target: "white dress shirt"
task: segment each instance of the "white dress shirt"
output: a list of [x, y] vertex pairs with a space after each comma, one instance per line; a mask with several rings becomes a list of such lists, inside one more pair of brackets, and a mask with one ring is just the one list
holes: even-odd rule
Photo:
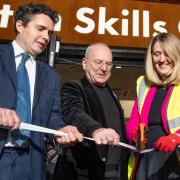
[[[31, 59], [27, 60], [26, 64], [25, 65], [28, 73], [30, 86], [30, 90], [31, 104], [31, 113], [32, 111], [33, 102], [34, 92], [35, 83], [36, 71], [36, 62], [33, 56], [30, 55]], [[22, 57], [21, 58], [21, 54], [25, 52], [16, 42], [15, 39], [12, 43], [14, 50], [15, 56], [16, 70], [17, 72], [18, 67]]]
[[[27, 61], [25, 65], [28, 73], [30, 86], [30, 90], [31, 106], [31, 116], [32, 114], [33, 101], [34, 95], [35, 82], [36, 72], [36, 62], [34, 57], [30, 55], [31, 58], [28, 60]], [[16, 70], [17, 72], [18, 67], [22, 57], [21, 54], [25, 52], [17, 43], [14, 39], [14, 41], [12, 43], [14, 50], [15, 58]], [[17, 145], [13, 143], [11, 137], [11, 132], [9, 129], [7, 140], [6, 138], [6, 142], [5, 147], [13, 147]]]

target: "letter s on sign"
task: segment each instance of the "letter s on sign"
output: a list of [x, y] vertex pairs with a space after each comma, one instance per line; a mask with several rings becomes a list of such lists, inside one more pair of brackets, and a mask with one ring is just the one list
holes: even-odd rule
[[90, 33], [94, 30], [95, 26], [95, 22], [91, 19], [90, 18], [85, 16], [86, 13], [91, 14], [95, 13], [94, 12], [94, 10], [90, 8], [80, 8], [77, 12], [77, 14], [76, 15], [78, 20], [85, 23], [86, 24], [88, 25], [86, 27], [82, 27], [79, 25], [77, 25], [74, 29], [78, 32], [84, 34]]

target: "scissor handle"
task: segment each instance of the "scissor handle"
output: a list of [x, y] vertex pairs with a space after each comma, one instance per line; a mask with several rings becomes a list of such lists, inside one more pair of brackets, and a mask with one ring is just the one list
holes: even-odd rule
[[145, 143], [144, 139], [145, 129], [145, 124], [144, 123], [140, 123], [139, 125], [140, 133], [140, 140], [141, 148], [140, 146], [141, 150], [145, 149]]

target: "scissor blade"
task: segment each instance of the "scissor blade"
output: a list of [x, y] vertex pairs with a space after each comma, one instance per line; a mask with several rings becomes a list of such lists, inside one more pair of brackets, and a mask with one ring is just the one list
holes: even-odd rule
[[[145, 149], [140, 151], [140, 154], [148, 153], [154, 151], [154, 148], [149, 148], [151, 149]], [[178, 148], [179, 150], [180, 147], [180, 145], [175, 148]]]
[[[134, 146], [121, 142], [119, 142], [118, 145], [119, 146], [130, 149], [134, 151], [138, 151], [138, 149]], [[94, 140], [93, 138], [85, 137], [83, 138], [91, 141], [95, 141]]]
[[145, 149], [140, 151], [140, 154], [148, 153], [152, 151], [154, 151], [154, 149], [152, 148], [148, 149]]
[[139, 151], [135, 146], [131, 145], [121, 142], [120, 141], [118, 145], [123, 147], [126, 148], [130, 149], [134, 151]]

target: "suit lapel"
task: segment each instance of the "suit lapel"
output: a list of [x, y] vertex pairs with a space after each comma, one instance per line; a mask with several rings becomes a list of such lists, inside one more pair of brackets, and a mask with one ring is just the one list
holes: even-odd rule
[[36, 67], [36, 76], [35, 85], [34, 94], [33, 105], [32, 114], [35, 110], [37, 105], [42, 91], [44, 84], [46, 75], [46, 71], [44, 70], [42, 69], [44, 69], [43, 66], [41, 66], [40, 62], [37, 61], [36, 64], [37, 62]]
[[10, 78], [16, 90], [17, 84], [16, 75], [16, 71], [15, 58], [14, 51], [12, 45], [13, 44], [7, 44], [9, 45], [5, 45], [3, 49], [0, 49], [1, 52], [2, 50], [2, 53], [0, 53], [2, 56], [1, 58], [4, 63], [5, 67]]

